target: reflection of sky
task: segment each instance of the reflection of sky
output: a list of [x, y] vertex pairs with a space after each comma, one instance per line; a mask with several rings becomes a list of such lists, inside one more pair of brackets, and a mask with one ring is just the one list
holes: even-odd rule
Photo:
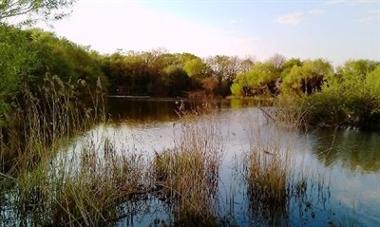
[[[328, 158], [320, 149], [321, 145], [328, 144], [329, 134], [325, 133], [322, 141], [317, 133], [305, 134], [281, 130], [268, 124], [259, 113], [257, 109], [247, 108], [238, 110], [224, 110], [217, 113], [213, 120], [217, 127], [223, 150], [219, 189], [220, 196], [219, 213], [226, 214], [232, 211], [241, 225], [248, 225], [249, 221], [247, 214], [247, 203], [245, 187], [242, 183], [241, 171], [244, 156], [251, 146], [276, 146], [294, 151], [295, 156], [292, 166], [297, 171], [301, 170], [309, 176], [311, 182], [317, 182], [321, 180], [330, 187], [325, 192], [328, 198], [327, 204], [318, 202], [318, 193], [309, 190], [310, 195], [309, 199], [313, 201], [313, 208], [316, 214], [314, 218], [308, 218], [309, 222], [303, 224], [312, 226], [327, 225], [329, 220], [345, 224], [356, 223], [360, 225], [380, 225], [380, 215], [378, 211], [380, 207], [380, 172], [378, 168], [367, 168], [369, 162], [379, 163], [379, 151], [371, 150], [375, 140], [372, 135], [363, 138], [363, 134], [353, 134], [347, 135], [347, 131], [335, 137], [335, 146], [339, 149], [332, 150]], [[124, 151], [131, 151], [142, 154], [147, 158], [151, 158], [154, 153], [173, 148], [181, 136], [181, 126], [179, 122], [168, 121], [166, 122], [152, 122], [148, 124], [127, 124], [122, 123], [101, 125], [80, 137], [74, 148], [79, 151], [89, 137], [101, 143], [101, 138], [111, 138], [115, 143], [116, 149]], [[370, 152], [371, 158], [366, 158], [365, 153], [358, 159], [355, 151], [341, 149], [341, 147], [353, 147], [348, 145], [354, 144], [357, 151], [363, 148]], [[305, 219], [298, 218], [294, 204], [289, 207], [295, 210], [290, 211], [290, 223], [299, 223]], [[210, 116], [203, 116], [195, 122], [201, 124], [210, 123]], [[352, 162], [357, 166], [362, 166], [368, 171], [363, 171], [359, 168], [352, 168]], [[359, 143], [366, 138], [373, 143]], [[142, 218], [143, 222], [148, 221]], [[359, 139], [354, 136], [359, 135]], [[349, 223], [344, 223], [349, 219]]]

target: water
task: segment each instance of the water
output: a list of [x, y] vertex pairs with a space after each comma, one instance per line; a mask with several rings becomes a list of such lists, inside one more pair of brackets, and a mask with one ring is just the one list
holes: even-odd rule
[[[222, 153], [216, 204], [213, 208], [226, 226], [227, 220], [238, 226], [255, 226], [259, 225], [284, 226], [380, 226], [380, 134], [349, 130], [314, 130], [306, 132], [282, 129], [271, 124], [256, 106], [237, 100], [218, 102], [216, 111], [212, 116], [212, 123], [217, 125]], [[94, 138], [100, 143], [104, 137], [113, 138], [116, 147], [144, 155], [148, 160], [153, 159], [154, 154], [173, 147], [181, 135], [181, 120], [176, 112], [178, 105], [175, 100], [165, 99], [134, 99], [110, 98], [108, 102], [109, 116], [114, 119], [114, 123], [100, 124], [72, 141], [71, 145], [63, 148], [62, 154], [74, 154], [84, 146], [87, 138]], [[247, 186], [243, 176], [243, 167], [244, 159], [252, 146], [263, 146], [273, 144], [292, 150], [293, 161], [292, 168], [296, 176], [307, 175], [307, 189], [302, 196], [292, 195], [282, 209], [273, 208], [268, 215], [263, 215], [256, 201], [252, 201], [248, 195]], [[151, 194], [142, 200], [123, 204], [125, 216], [116, 222], [116, 226], [152, 226], [173, 223], [172, 206]], [[210, 116], [206, 114], [198, 117], [192, 124], [198, 124], [209, 122]], [[186, 103], [186, 109], [198, 104]], [[252, 129], [256, 133], [253, 138]]]
[[[306, 133], [300, 132], [278, 132], [279, 129], [271, 127], [261, 115], [258, 109], [240, 101], [234, 100], [230, 102], [224, 102], [220, 104], [216, 116], [223, 142], [223, 154], [220, 175], [218, 212], [221, 217], [232, 216], [236, 225], [247, 226], [262, 223], [280, 225], [311, 226], [344, 226], [348, 225], [359, 226], [380, 226], [380, 135], [376, 133], [370, 133], [353, 130], [317, 130]], [[288, 205], [286, 217], [280, 214], [278, 219], [274, 213], [271, 218], [273, 222], [262, 222], [250, 207], [249, 200], [246, 195], [246, 186], [239, 175], [239, 167], [244, 156], [252, 143], [249, 124], [262, 129], [262, 144], [267, 140], [276, 140], [283, 144], [291, 142], [295, 150], [294, 154], [298, 164], [302, 162], [303, 170], [311, 173], [312, 177], [308, 180], [315, 186], [308, 190], [308, 196], [301, 206], [294, 198]], [[100, 130], [104, 133], [121, 135], [130, 138], [128, 143], [133, 144], [134, 149], [148, 155], [174, 146], [173, 141], [178, 135], [175, 122], [179, 121], [176, 111], [177, 105], [174, 100], [149, 100], [109, 99], [110, 115], [119, 120], [115, 124], [103, 126], [93, 130]], [[130, 225], [143, 226], [156, 223], [158, 219], [170, 224], [170, 213], [164, 203], [158, 200], [152, 199], [148, 208], [118, 222], [120, 226]], [[233, 201], [231, 206], [231, 197]]]

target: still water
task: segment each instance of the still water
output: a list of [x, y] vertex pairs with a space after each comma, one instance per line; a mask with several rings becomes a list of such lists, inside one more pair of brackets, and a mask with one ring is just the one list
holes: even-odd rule
[[[306, 132], [282, 130], [270, 124], [259, 109], [248, 103], [244, 103], [240, 100], [221, 101], [217, 106], [217, 111], [213, 114], [213, 118], [219, 128], [222, 150], [217, 198], [216, 212], [221, 219], [233, 220], [233, 224], [240, 226], [255, 226], [259, 225], [286, 226], [380, 226], [380, 134], [364, 132], [353, 130], [310, 130]], [[141, 153], [149, 157], [153, 157], [154, 153], [172, 148], [179, 135], [177, 124], [180, 120], [176, 112], [178, 105], [175, 100], [165, 99], [136, 99], [110, 98], [108, 104], [109, 116], [114, 119], [113, 123], [99, 125], [84, 135], [99, 137], [109, 136], [116, 138], [114, 142], [122, 144], [135, 152]], [[255, 201], [251, 201], [247, 195], [247, 187], [241, 175], [244, 157], [252, 146], [268, 143], [276, 143], [282, 146], [291, 146], [294, 159], [294, 171], [308, 174], [307, 182], [309, 186], [303, 198], [291, 198], [287, 205], [286, 209], [280, 212], [273, 211], [269, 216], [262, 216], [255, 208]], [[125, 210], [131, 210], [130, 214], [117, 222], [118, 226], [150, 226], [172, 223], [172, 217], [169, 205], [153, 196], [143, 201], [125, 205]], [[260, 135], [253, 140], [250, 132], [254, 127]], [[197, 121], [203, 121], [206, 116], [199, 116]], [[190, 104], [186, 103], [186, 108], [191, 108]], [[77, 140], [86, 139], [82, 137]]]

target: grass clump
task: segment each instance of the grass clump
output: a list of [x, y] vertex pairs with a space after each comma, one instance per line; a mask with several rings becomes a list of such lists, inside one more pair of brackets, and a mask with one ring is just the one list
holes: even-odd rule
[[181, 127], [181, 140], [176, 142], [175, 148], [156, 155], [154, 162], [156, 181], [157, 186], [162, 189], [162, 194], [163, 198], [173, 205], [174, 221], [174, 225], [185, 226], [213, 226], [218, 225], [214, 208], [218, 184], [220, 155], [221, 150], [218, 141], [219, 138], [217, 128], [209, 121], [205, 119], [200, 123], [194, 124], [190, 124], [186, 121], [191, 120], [189, 116], [185, 116], [185, 122]]
[[260, 147], [254, 147], [246, 158], [245, 167], [245, 178], [248, 188], [248, 196], [250, 203], [250, 208], [253, 214], [263, 218], [271, 220], [276, 219], [276, 214], [286, 214], [287, 210], [287, 206], [291, 196], [290, 188], [291, 186], [291, 172], [289, 168], [290, 162], [289, 155], [285, 152], [281, 152], [278, 148], [268, 147], [264, 148]]
[[[250, 134], [250, 148], [244, 159], [243, 174], [247, 187], [247, 195], [249, 202], [249, 208], [252, 219], [259, 222], [255, 224], [278, 225], [280, 220], [286, 220], [291, 200], [302, 196], [306, 190], [305, 177], [296, 176], [294, 169], [300, 167], [294, 159], [295, 156], [293, 152], [295, 148], [294, 140], [294, 136], [293, 132], [298, 131], [298, 123], [286, 122], [286, 124], [280, 119], [281, 124], [277, 123], [278, 118], [273, 117], [272, 121], [268, 122], [265, 129], [257, 125], [248, 125]], [[286, 115], [281, 112], [281, 116]], [[292, 137], [288, 136], [292, 133]]]
[[121, 205], [126, 201], [131, 201], [136, 196], [148, 190], [149, 184], [142, 157], [131, 153], [123, 147], [115, 149], [114, 142], [106, 138], [90, 138], [83, 144], [75, 144], [79, 147], [70, 152], [63, 152], [72, 138], [103, 119], [101, 91], [88, 91], [90, 104], [80, 101], [76, 89], [81, 88], [81, 93], [86, 87], [82, 80], [77, 83], [65, 83], [55, 76], [46, 78], [44, 86], [37, 90], [25, 89], [23, 97], [18, 98], [17, 107], [8, 126], [2, 129], [0, 136], [0, 201], [0, 223], [7, 223], [11, 225], [69, 225], [81, 225], [94, 226], [108, 224], [114, 222], [122, 212]]
[[108, 139], [104, 139], [100, 147], [96, 145], [94, 141], [88, 141], [80, 152], [60, 157], [52, 161], [39, 163], [38, 167], [31, 171], [21, 172], [18, 177], [14, 179], [15, 186], [13, 190], [9, 190], [6, 195], [15, 199], [7, 208], [17, 216], [12, 221], [23, 223], [31, 222], [35, 225], [59, 225], [76, 226], [80, 225], [91, 226], [109, 225], [115, 222], [119, 217], [124, 216], [122, 204], [134, 200], [140, 195], [149, 192], [150, 183], [146, 169], [146, 164], [141, 156], [133, 154], [121, 149], [122, 155], [117, 152], [112, 142]]
[[134, 197], [147, 192], [149, 184], [145, 170], [145, 163], [140, 155], [130, 154], [128, 151], [122, 150], [123, 155], [118, 154], [113, 144], [106, 138], [102, 150], [97, 150], [94, 143], [90, 143], [80, 156], [80, 164], [78, 171], [64, 180], [58, 192], [55, 203], [53, 203], [53, 214], [54, 222], [58, 223], [67, 222], [67, 217], [71, 217], [82, 224], [93, 226], [112, 222], [124, 215], [120, 207], [123, 203], [133, 199]]

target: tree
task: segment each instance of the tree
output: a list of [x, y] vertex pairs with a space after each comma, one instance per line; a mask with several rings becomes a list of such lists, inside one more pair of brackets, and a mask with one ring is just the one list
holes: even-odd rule
[[[305, 109], [308, 111], [308, 121], [314, 124], [318, 124], [322, 122], [328, 125], [338, 125], [355, 126], [370, 129], [378, 129], [380, 126], [380, 67], [379, 63], [365, 60], [358, 60], [345, 63], [345, 65], [339, 68], [336, 74], [331, 73], [323, 79], [325, 80], [320, 92], [316, 92], [311, 95], [303, 97]], [[372, 66], [379, 65], [375, 68]]]
[[380, 99], [380, 65], [378, 65], [373, 71], [369, 73], [366, 79], [366, 84], [372, 96], [377, 98]]
[[276, 94], [278, 89], [276, 87], [276, 82], [280, 77], [280, 73], [276, 69], [275, 65], [270, 61], [263, 63], [258, 63], [254, 64], [248, 72], [238, 74], [231, 88], [231, 92], [235, 95], [245, 95], [243, 96], [261, 95], [266, 93], [271, 94]]
[[321, 90], [322, 85], [327, 76], [333, 73], [333, 69], [329, 62], [322, 59], [318, 59], [316, 60], [308, 60], [303, 63], [302, 66], [298, 66], [297, 64], [293, 66], [288, 74], [284, 75], [283, 81], [281, 87], [282, 92], [287, 93], [294, 93], [299, 95], [306, 94], [310, 94], [315, 92]]
[[164, 87], [166, 88], [167, 95], [174, 97], [175, 96], [181, 96], [183, 92], [188, 90], [189, 82], [189, 78], [186, 72], [180, 67], [173, 65], [172, 65], [165, 68], [164, 71], [166, 75], [162, 77]]
[[219, 82], [223, 81], [227, 81], [232, 82], [238, 72], [239, 68], [239, 61], [237, 57], [232, 57], [220, 55], [217, 55], [217, 56], [210, 58], [208, 62], [212, 69], [215, 75]]
[[238, 73], [239, 73], [240, 65], [240, 60], [236, 57], [231, 57], [222, 55], [218, 55], [208, 59], [208, 63], [211, 68], [213, 72], [213, 76], [218, 82], [218, 89], [216, 89], [218, 94], [224, 96], [230, 94], [230, 86], [232, 85], [233, 81]]
[[28, 41], [28, 36], [26, 32], [21, 32], [17, 29], [10, 27], [0, 25], [0, 73], [0, 127], [1, 125], [1, 121], [4, 121], [5, 115], [11, 107], [10, 104], [9, 99], [17, 95], [22, 80], [33, 70], [37, 60], [36, 53], [30, 51], [32, 45]]
[[196, 58], [185, 62], [184, 67], [184, 69], [189, 76], [189, 77], [197, 79], [203, 79], [209, 76], [210, 72], [210, 70], [207, 64], [205, 64], [200, 58]]
[[254, 63], [254, 61], [252, 59], [248, 58], [245, 59], [240, 61], [239, 68], [239, 70], [238, 71], [242, 73], [247, 72], [248, 72]]
[[71, 7], [75, 0], [4, 0], [0, 2], [0, 23], [4, 23], [8, 19], [13, 17], [22, 16], [26, 16], [27, 19], [22, 22], [34, 22], [35, 20], [42, 19], [53, 20], [60, 19], [69, 13], [67, 10]]
[[279, 54], [275, 54], [274, 56], [269, 59], [269, 62], [273, 65], [275, 69], [280, 70], [286, 62], [286, 58], [283, 56]]
[[338, 75], [354, 75], [360, 79], [363, 79], [379, 65], [379, 62], [377, 62], [369, 60], [359, 59], [361, 60], [351, 60], [346, 62], [342, 67], [338, 68]]
[[[68, 83], [75, 83], [79, 81], [85, 81], [89, 88], [95, 88], [100, 80], [106, 86], [106, 80], [101, 69], [97, 54], [84, 47], [75, 44], [65, 39], [57, 38], [54, 34], [37, 29], [27, 30], [23, 30], [10, 26], [0, 25], [0, 114], [0, 118], [4, 119], [7, 111], [11, 109], [13, 103], [22, 96], [23, 88], [27, 87], [30, 91], [35, 92], [40, 90], [45, 81], [46, 77], [56, 76], [61, 82]], [[86, 90], [75, 92], [78, 94], [86, 92]]]

